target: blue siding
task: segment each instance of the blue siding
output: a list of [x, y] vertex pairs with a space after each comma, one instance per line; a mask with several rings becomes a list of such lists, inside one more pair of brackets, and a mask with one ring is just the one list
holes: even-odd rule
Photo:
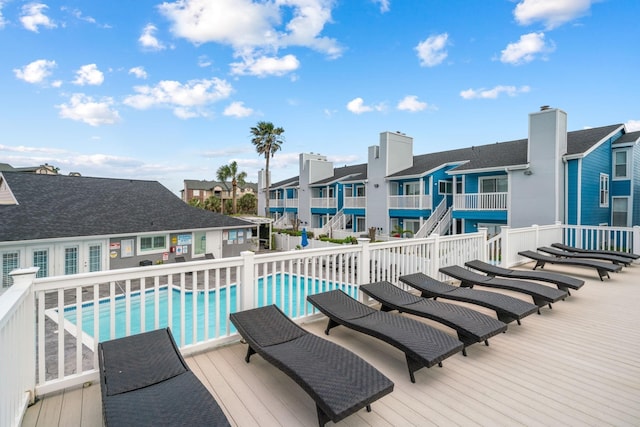
[[636, 144], [632, 149], [632, 175], [631, 190], [633, 199], [632, 204], [632, 218], [631, 218], [633, 226], [640, 225], [640, 148]]
[[611, 186], [610, 190], [612, 196], [631, 196], [631, 180], [617, 180], [611, 182]]
[[605, 173], [609, 175], [610, 183], [610, 194], [611, 192], [611, 169], [612, 161], [611, 144], [608, 140], [587, 156], [583, 158], [582, 167], [581, 212], [582, 216], [581, 225], [597, 225], [603, 223], [609, 224], [611, 216], [609, 207], [600, 207], [599, 198], [600, 173]]
[[579, 160], [574, 159], [567, 162], [567, 196], [567, 207], [566, 205], [567, 213], [567, 224], [577, 225], [578, 221], [578, 178]]

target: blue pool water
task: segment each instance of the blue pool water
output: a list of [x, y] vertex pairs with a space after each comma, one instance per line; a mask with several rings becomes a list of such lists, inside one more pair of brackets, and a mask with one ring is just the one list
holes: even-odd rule
[[[267, 277], [265, 290], [265, 279], [258, 279], [258, 306], [276, 304], [291, 317], [298, 317], [303, 315], [312, 311], [312, 306], [306, 302], [306, 295], [338, 288], [355, 297], [356, 293], [355, 287], [347, 285], [335, 285], [331, 282], [311, 278], [299, 280], [298, 276], [278, 275]], [[230, 285], [229, 287], [208, 292], [209, 317], [208, 322], [208, 336], [205, 338], [205, 291], [196, 292], [197, 331], [193, 331], [193, 304], [194, 292], [186, 291], [184, 296], [185, 328], [185, 345], [216, 337], [216, 326], [218, 326], [220, 335], [225, 335], [228, 321], [227, 298], [229, 299], [229, 313], [236, 312], [239, 308], [237, 304], [237, 285]], [[181, 342], [181, 291], [173, 287], [170, 291], [165, 285], [158, 290], [159, 328], [169, 327], [168, 299], [170, 294], [172, 303], [171, 330], [179, 346]], [[99, 323], [99, 341], [111, 340], [111, 324], [110, 299], [100, 300], [98, 309]], [[130, 294], [130, 334], [141, 333], [141, 300], [140, 292]], [[119, 295], [115, 302], [115, 338], [126, 336], [126, 314], [125, 297]], [[155, 330], [155, 307], [156, 301], [154, 289], [145, 290], [144, 304], [145, 308], [145, 330]], [[85, 334], [94, 337], [94, 302], [89, 302], [82, 305], [82, 328]], [[77, 310], [74, 305], [65, 309], [64, 318], [73, 324], [77, 324]], [[230, 330], [233, 334], [236, 330], [230, 324]], [[217, 303], [220, 311], [216, 312]], [[219, 325], [215, 324], [219, 318]]]

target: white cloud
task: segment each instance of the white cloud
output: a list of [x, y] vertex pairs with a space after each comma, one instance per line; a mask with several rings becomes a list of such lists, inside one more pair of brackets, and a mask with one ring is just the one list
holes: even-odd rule
[[631, 132], [640, 131], [640, 120], [630, 120], [625, 123], [625, 124], [627, 132]]
[[253, 114], [253, 109], [245, 107], [243, 102], [233, 102], [224, 109], [223, 115], [228, 116], [239, 118], [247, 117]]
[[448, 33], [442, 33], [442, 34], [431, 36], [417, 45], [414, 49], [417, 51], [421, 66], [431, 67], [442, 63], [449, 53], [445, 50], [448, 39]]
[[508, 63], [516, 65], [533, 61], [537, 55], [547, 53], [554, 50], [554, 46], [546, 44], [544, 39], [545, 37], [544, 33], [531, 33], [522, 35], [518, 42], [508, 44], [506, 48], [501, 51], [500, 61], [504, 63]]
[[375, 3], [379, 4], [380, 6], [380, 11], [381, 13], [385, 13], [389, 11], [390, 9], [390, 0], [371, 0]]
[[210, 59], [209, 59], [207, 55], [200, 55], [198, 58], [198, 66], [203, 68], [211, 66], [213, 63], [214, 62]]
[[124, 104], [142, 110], [154, 107], [172, 108], [175, 115], [183, 119], [195, 117], [206, 116], [207, 112], [203, 108], [210, 104], [220, 100], [228, 98], [233, 90], [232, 86], [224, 80], [213, 78], [212, 79], [192, 80], [185, 83], [174, 81], [161, 81], [155, 86], [138, 86], [134, 88], [136, 94], [125, 97]]
[[[184, 38], [195, 44], [218, 43], [231, 46], [234, 50], [234, 55], [241, 58], [247, 63], [247, 58], [259, 59], [272, 57], [280, 49], [288, 47], [306, 47], [323, 53], [332, 59], [341, 56], [342, 48], [335, 39], [322, 36], [325, 25], [331, 21], [331, 12], [336, 2], [332, 0], [290, 0], [268, 1], [236, 0], [218, 0], [214, 2], [207, 0], [181, 0], [162, 3], [159, 7], [160, 12], [171, 22], [171, 30], [176, 37]], [[239, 67], [249, 72], [251, 67]]]
[[4, 28], [5, 27], [7, 22], [3, 15], [2, 10], [2, 9], [4, 5], [4, 1], [0, 1], [0, 29]]
[[87, 85], [91, 85], [98, 86], [102, 84], [104, 80], [104, 74], [98, 69], [96, 64], [88, 64], [82, 66], [76, 73], [76, 78], [73, 82], [74, 84], [82, 86]]
[[546, 28], [550, 30], [579, 17], [587, 14], [593, 1], [591, 0], [522, 0], [517, 5], [513, 12], [516, 20], [520, 25], [529, 25], [535, 22], [543, 22]]
[[46, 4], [38, 3], [30, 3], [22, 6], [22, 10], [20, 20], [24, 28], [37, 33], [40, 27], [49, 28], [56, 28], [58, 25], [42, 12], [49, 8]]
[[381, 103], [373, 106], [364, 105], [364, 101], [361, 97], [357, 97], [347, 103], [347, 110], [355, 114], [360, 114], [373, 111], [384, 111], [384, 104]]
[[68, 103], [55, 106], [59, 109], [60, 117], [83, 122], [93, 126], [98, 126], [108, 124], [114, 124], [120, 120], [119, 113], [113, 109], [114, 102], [112, 98], [106, 97], [99, 101], [95, 101], [92, 97], [79, 93], [71, 95]]
[[254, 75], [260, 77], [264, 77], [268, 75], [272, 75], [281, 76], [286, 74], [299, 68], [300, 64], [297, 58], [293, 55], [290, 54], [280, 58], [274, 57], [267, 57], [263, 56], [258, 58], [254, 58], [250, 57], [244, 58], [242, 62], [236, 62], [231, 64], [231, 73], [235, 75]]
[[502, 94], [505, 94], [511, 97], [524, 93], [528, 93], [530, 90], [530, 86], [520, 86], [522, 87], [500, 85], [490, 89], [470, 89], [460, 92], [460, 96], [465, 99], [495, 99]]
[[143, 48], [153, 50], [163, 50], [167, 47], [157, 39], [154, 34], [157, 30], [156, 26], [152, 24], [147, 24], [144, 28], [138, 40], [138, 41]]
[[417, 96], [413, 95], [408, 95], [403, 98], [397, 105], [397, 109], [403, 111], [416, 112], [424, 110], [428, 107], [427, 103], [419, 101]]
[[52, 73], [52, 69], [56, 67], [56, 62], [52, 60], [39, 59], [28, 64], [21, 69], [13, 69], [14, 73], [18, 79], [23, 80], [29, 83], [42, 83]]
[[142, 79], [146, 79], [148, 76], [147, 72], [145, 71], [144, 67], [140, 66], [130, 68], [128, 73], [133, 75], [138, 78]]

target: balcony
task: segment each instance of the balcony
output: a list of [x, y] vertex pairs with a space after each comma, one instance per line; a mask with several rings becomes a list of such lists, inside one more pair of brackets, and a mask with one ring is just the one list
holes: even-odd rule
[[344, 203], [343, 207], [348, 209], [359, 208], [366, 208], [366, 197], [364, 196], [349, 197], [345, 196], [344, 199]]
[[508, 210], [508, 192], [501, 192], [499, 193], [472, 193], [454, 194], [454, 210], [480, 210], [484, 211], [499, 210]]
[[337, 201], [335, 198], [331, 197], [315, 197], [311, 199], [311, 208], [337, 209]]
[[425, 210], [432, 209], [432, 199], [430, 195], [392, 195], [388, 197], [388, 205], [389, 209], [414, 209]]

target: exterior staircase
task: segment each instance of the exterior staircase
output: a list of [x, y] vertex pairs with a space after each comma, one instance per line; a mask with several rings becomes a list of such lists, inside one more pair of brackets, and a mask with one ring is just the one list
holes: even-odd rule
[[442, 235], [448, 232], [451, 222], [451, 207], [447, 208], [446, 202], [446, 198], [443, 199], [432, 213], [432, 214], [414, 235], [414, 238], [422, 238], [427, 237], [434, 232]]

